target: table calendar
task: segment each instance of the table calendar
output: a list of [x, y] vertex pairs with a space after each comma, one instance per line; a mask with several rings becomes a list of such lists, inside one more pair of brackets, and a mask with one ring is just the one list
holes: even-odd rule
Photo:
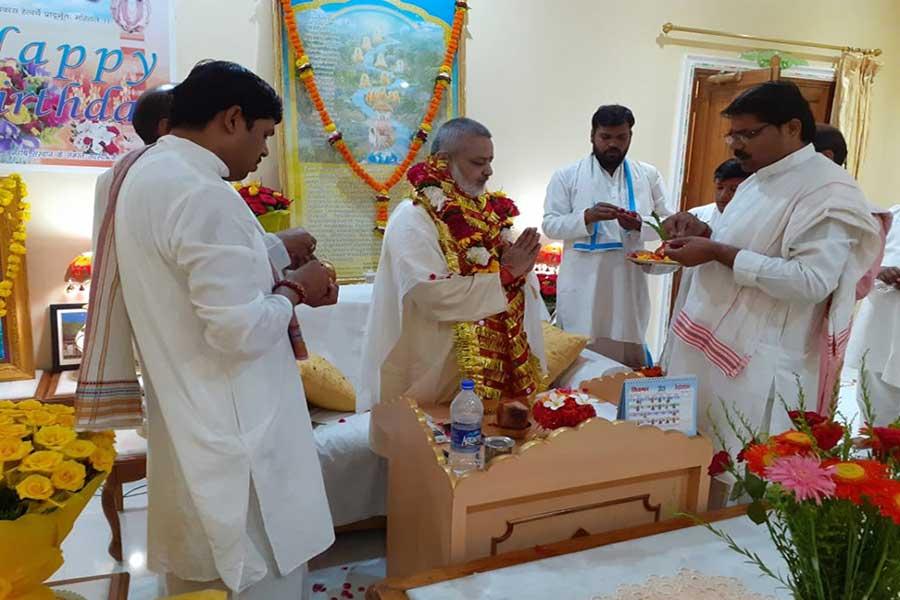
[[642, 425], [650, 425], [666, 430], [677, 430], [689, 436], [697, 435], [697, 380], [695, 376], [677, 377], [645, 378], [630, 379], [623, 382], [618, 419], [636, 422]]

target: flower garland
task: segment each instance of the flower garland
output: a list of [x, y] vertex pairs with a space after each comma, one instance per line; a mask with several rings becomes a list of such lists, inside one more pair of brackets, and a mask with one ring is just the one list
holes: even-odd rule
[[27, 188], [20, 175], [15, 174], [0, 178], [0, 215], [4, 215], [11, 224], [12, 236], [8, 249], [8, 255], [5, 276], [0, 282], [0, 318], [7, 316], [7, 299], [12, 296], [14, 283], [21, 270], [23, 258], [26, 253], [25, 242], [27, 238], [26, 224], [30, 219], [30, 205], [23, 200], [27, 195]]
[[465, 0], [456, 0], [453, 24], [442, 64], [438, 71], [432, 96], [420, 125], [411, 142], [409, 150], [405, 158], [385, 181], [378, 181], [363, 168], [351, 153], [330, 115], [318, 90], [312, 65], [300, 37], [291, 0], [280, 0], [284, 22], [296, 59], [295, 64], [305, 88], [317, 111], [330, 144], [337, 150], [354, 173], [376, 193], [376, 232], [383, 233], [387, 223], [388, 214], [389, 192], [403, 177], [427, 139], [432, 129], [432, 124], [439, 108], [445, 91], [451, 84], [452, 65], [458, 49], [466, 14], [469, 7]]
[[[409, 170], [408, 179], [415, 189], [414, 202], [425, 209], [437, 227], [439, 242], [451, 275], [467, 276], [480, 273], [500, 273], [500, 250], [509, 242], [512, 220], [519, 212], [513, 201], [501, 193], [484, 194], [473, 199], [460, 191], [449, 174], [447, 162], [433, 155]], [[525, 305], [524, 278], [504, 286], [508, 302], [506, 311], [475, 322], [461, 322], [454, 325], [454, 346], [459, 370], [462, 376], [474, 380], [478, 394], [485, 400], [526, 397], [537, 391], [542, 380], [540, 363], [531, 352], [524, 326]]]

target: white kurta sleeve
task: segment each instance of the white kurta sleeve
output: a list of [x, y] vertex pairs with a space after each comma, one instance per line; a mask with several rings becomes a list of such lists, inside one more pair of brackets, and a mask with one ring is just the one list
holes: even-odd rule
[[204, 324], [204, 337], [208, 344], [217, 351], [250, 359], [258, 357], [270, 349], [280, 339], [286, 339], [288, 326], [293, 313], [291, 302], [285, 297], [260, 291], [260, 281], [265, 281], [271, 269], [267, 256], [259, 250], [259, 233], [246, 214], [240, 212], [245, 209], [228, 196], [232, 190], [215, 186], [206, 186], [192, 192], [173, 214], [170, 230], [169, 249], [177, 264], [187, 275], [190, 298], [196, 315]]
[[649, 174], [652, 204], [655, 212], [659, 215], [661, 219], [672, 215], [667, 203], [667, 195], [662, 177], [657, 168], [653, 168]]
[[98, 178], [95, 185], [95, 195], [93, 221], [92, 242], [92, 251], [96, 253], [99, 234], [105, 215], [108, 206], [109, 194], [111, 190], [112, 178], [112, 167], [102, 173]]
[[575, 210], [573, 206], [574, 187], [565, 181], [563, 173], [557, 172], [552, 177], [547, 187], [542, 228], [545, 235], [552, 239], [561, 240], [569, 240], [582, 238], [592, 235], [585, 222], [583, 210]]
[[399, 289], [408, 290], [406, 297], [425, 313], [435, 320], [445, 322], [457, 322], [478, 320], [505, 311], [507, 306], [507, 299], [498, 274], [478, 274], [470, 276], [451, 275], [440, 247], [434, 225], [423, 209], [410, 207], [412, 218], [400, 219], [383, 242], [388, 246], [386, 255], [391, 257], [393, 273], [402, 279], [399, 283]]
[[276, 235], [272, 233], [266, 233], [264, 237], [267, 248], [269, 258], [273, 265], [280, 273], [287, 269], [291, 264], [291, 259], [289, 254], [281, 239]]
[[[652, 212], [654, 212], [663, 220], [672, 214], [667, 205], [664, 184], [660, 173], [654, 166], [646, 165], [650, 191]], [[640, 243], [660, 240], [659, 236], [653, 228], [645, 224], [640, 231]], [[637, 232], [629, 232], [632, 236], [636, 236]], [[646, 218], [650, 218], [650, 215], [642, 215]]]
[[744, 286], [757, 287], [772, 297], [784, 300], [817, 304], [823, 301], [837, 288], [840, 277], [848, 260], [853, 242], [852, 237], [846, 226], [838, 222], [826, 220], [800, 235], [789, 251], [789, 258], [772, 257], [746, 250], [739, 251], [734, 261], [733, 268], [735, 283]]

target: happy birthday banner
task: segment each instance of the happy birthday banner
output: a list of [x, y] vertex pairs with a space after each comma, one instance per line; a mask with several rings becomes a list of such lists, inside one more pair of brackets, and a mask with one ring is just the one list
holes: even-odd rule
[[123, 154], [142, 145], [131, 124], [135, 103], [144, 90], [172, 81], [172, 62], [169, 0], [0, 0], [0, 164], [107, 167]]

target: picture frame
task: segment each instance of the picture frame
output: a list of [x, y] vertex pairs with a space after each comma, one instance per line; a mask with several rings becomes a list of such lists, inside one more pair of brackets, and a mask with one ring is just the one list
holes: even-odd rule
[[87, 312], [86, 305], [82, 303], [72, 304], [50, 304], [51, 333], [53, 368], [54, 372], [78, 369], [81, 363], [82, 355], [82, 350], [77, 347], [76, 340], [87, 321]]

